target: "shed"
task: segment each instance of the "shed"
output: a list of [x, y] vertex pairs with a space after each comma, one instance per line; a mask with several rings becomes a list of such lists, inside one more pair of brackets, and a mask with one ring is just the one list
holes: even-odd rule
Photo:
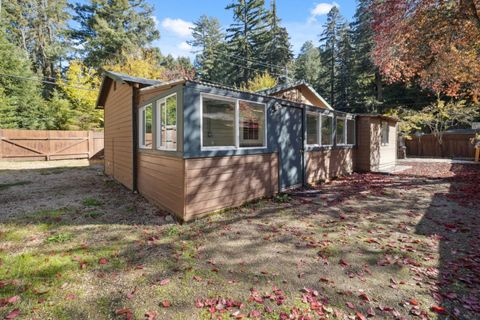
[[[269, 91], [247, 92], [208, 82], [184, 79], [162, 82], [140, 79], [134, 81], [132, 77], [106, 72], [97, 107], [105, 109], [105, 172], [129, 188], [139, 192], [162, 208], [176, 215], [179, 219], [187, 221], [220, 209], [237, 206], [252, 199], [270, 196], [282, 191], [353, 172], [357, 146], [356, 115], [335, 111], [306, 83], [296, 84], [290, 89], [286, 86]], [[286, 95], [278, 96], [278, 92], [296, 92], [296, 98], [290, 101]]]

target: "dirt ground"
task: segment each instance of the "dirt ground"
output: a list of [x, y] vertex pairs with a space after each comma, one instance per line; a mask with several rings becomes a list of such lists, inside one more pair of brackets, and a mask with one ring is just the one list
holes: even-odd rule
[[0, 318], [39, 319], [367, 319], [480, 319], [480, 165], [438, 163], [411, 163], [413, 169], [397, 175], [355, 174], [309, 190], [258, 201], [184, 225], [177, 224], [139, 195], [134, 194], [104, 175], [102, 165], [80, 161], [28, 163], [0, 163]]

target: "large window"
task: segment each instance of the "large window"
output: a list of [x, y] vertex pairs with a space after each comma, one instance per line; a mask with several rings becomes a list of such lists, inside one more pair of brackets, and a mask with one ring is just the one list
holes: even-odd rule
[[150, 104], [139, 109], [139, 124], [140, 138], [139, 142], [140, 144], [140, 148], [151, 149], [152, 147], [153, 118], [152, 105]]
[[158, 149], [172, 150], [176, 150], [177, 144], [177, 98], [176, 93], [165, 98], [161, 99], [157, 101], [156, 119], [157, 127], [157, 140], [156, 144]]
[[318, 114], [314, 113], [307, 113], [306, 117], [307, 137], [307, 145], [318, 145], [319, 143], [319, 119]]
[[347, 119], [347, 123], [346, 121], [347, 127], [347, 144], [350, 145], [354, 145], [355, 143], [355, 120], [353, 119]]
[[328, 146], [333, 144], [333, 116], [323, 115], [321, 117], [321, 144], [324, 146]]
[[202, 119], [203, 147], [233, 147], [236, 145], [235, 140], [235, 113], [236, 105], [235, 101], [230, 101], [203, 97], [202, 108]]
[[385, 121], [381, 123], [381, 143], [387, 145], [385, 144], [389, 144], [389, 127], [388, 122]]
[[346, 138], [345, 134], [346, 128], [346, 122], [345, 118], [341, 118], [337, 117], [336, 122], [336, 144], [339, 145], [345, 145], [346, 143]]
[[263, 147], [265, 140], [264, 133], [265, 135], [265, 109], [264, 105], [254, 104], [249, 102], [243, 101], [239, 101], [239, 118], [240, 142], [239, 140], [240, 147]]
[[257, 148], [266, 146], [265, 129], [265, 105], [241, 100], [218, 97], [214, 97], [206, 95], [202, 97], [202, 148]]

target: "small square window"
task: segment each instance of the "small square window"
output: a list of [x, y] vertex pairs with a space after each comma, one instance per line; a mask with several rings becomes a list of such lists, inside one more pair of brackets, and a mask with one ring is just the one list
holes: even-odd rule
[[319, 118], [317, 114], [315, 113], [307, 113], [306, 117], [307, 137], [307, 145], [318, 145], [319, 143]]

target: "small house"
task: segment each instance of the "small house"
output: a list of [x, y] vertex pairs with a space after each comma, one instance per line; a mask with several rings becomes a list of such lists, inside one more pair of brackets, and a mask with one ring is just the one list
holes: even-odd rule
[[[282, 191], [352, 173], [359, 164], [359, 170], [368, 171], [395, 159], [396, 122], [392, 118], [385, 121], [373, 115], [367, 117], [336, 111], [310, 86], [304, 82], [280, 86], [260, 92], [248, 92], [204, 81], [181, 79], [163, 82], [139, 78], [112, 72], [105, 72], [96, 107], [104, 109], [105, 134], [105, 172], [130, 189], [140, 193], [163, 209], [172, 213], [182, 220], [187, 221], [220, 209], [238, 206], [253, 199], [271, 196]], [[383, 135], [388, 131], [388, 138]]]

